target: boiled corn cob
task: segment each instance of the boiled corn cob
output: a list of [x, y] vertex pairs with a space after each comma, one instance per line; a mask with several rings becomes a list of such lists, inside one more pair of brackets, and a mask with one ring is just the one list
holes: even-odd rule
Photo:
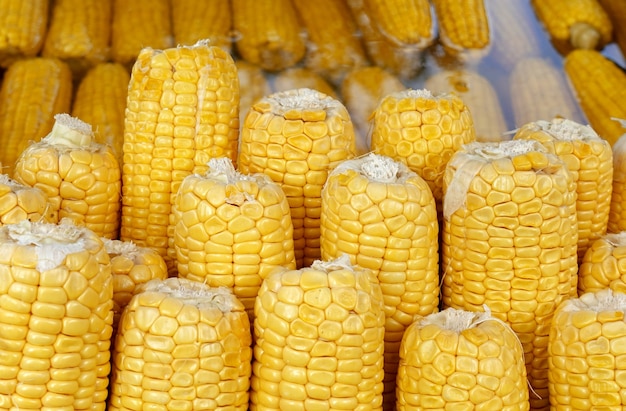
[[473, 118], [467, 106], [457, 95], [447, 93], [434, 95], [427, 89], [407, 89], [400, 92], [390, 94], [381, 100], [373, 116], [373, 126], [371, 148], [373, 152], [393, 158], [406, 164], [429, 184], [436, 201], [440, 202], [442, 198], [443, 173], [447, 163], [452, 156], [462, 145], [475, 141], [475, 132]]
[[551, 318], [558, 304], [575, 293], [578, 264], [576, 251], [577, 235], [575, 182], [565, 163], [554, 154], [548, 152], [539, 142], [531, 140], [514, 140], [497, 143], [474, 143], [466, 145], [453, 156], [445, 169], [442, 250], [442, 295], [444, 306], [469, 311], [483, 311], [487, 306], [495, 317], [506, 322], [517, 334], [523, 346], [528, 378], [535, 395], [530, 396], [532, 410], [548, 410], [548, 337]]
[[0, 226], [11, 224], [15, 224], [23, 220], [27, 220], [35, 222], [43, 222], [56, 223], [56, 213], [51, 211], [51, 206], [45, 193], [38, 188], [26, 186], [12, 179], [7, 174], [0, 174]]
[[111, 269], [108, 256], [100, 238], [90, 230], [65, 223], [59, 224], [21, 222], [0, 227], [0, 270], [2, 279], [0, 289], [0, 408], [6, 410], [105, 410], [110, 368], [110, 348], [113, 314]]
[[579, 263], [588, 247], [597, 239], [603, 236], [607, 231], [611, 199], [613, 175], [613, 160], [611, 146], [607, 141], [601, 138], [588, 126], [565, 119], [555, 119], [551, 121], [538, 121], [526, 124], [518, 129], [513, 139], [534, 139], [543, 144], [550, 152], [559, 156], [572, 174], [576, 187], [577, 196], [576, 201], [576, 210], [578, 226], [578, 237], [577, 250]]
[[397, 411], [447, 409], [488, 410], [529, 410], [529, 392], [523, 351], [515, 332], [507, 325], [487, 312], [473, 312], [449, 308], [441, 312], [416, 319], [405, 332], [399, 352], [400, 360], [397, 382]]
[[209, 159], [226, 156], [235, 160], [237, 151], [239, 122], [239, 88], [237, 71], [231, 56], [219, 47], [200, 42], [192, 46], [182, 46], [163, 50], [143, 49], [133, 69], [129, 86], [125, 122], [123, 153], [122, 192], [123, 200], [120, 239], [134, 242], [138, 245], [157, 249], [164, 258], [170, 269], [174, 267], [175, 256], [166, 254], [168, 249], [172, 250], [173, 233], [174, 227], [170, 221], [171, 207], [181, 181], [189, 174], [206, 172]]
[[81, 120], [65, 114], [56, 114], [52, 131], [39, 142], [32, 144], [21, 154], [16, 163], [14, 176], [17, 181], [26, 185], [39, 188], [47, 194], [51, 212], [58, 216], [59, 220], [67, 218], [78, 225], [85, 226], [100, 236], [108, 238], [117, 238], [121, 203], [121, 170], [111, 148], [94, 142], [91, 126]]
[[27, 57], [35, 57], [40, 51], [43, 46], [48, 26], [50, 4], [49, 0], [30, 0], [26, 1], [0, 0], [0, 67], [7, 67], [16, 60]]
[[626, 18], [626, 3], [620, 0], [599, 0], [599, 3], [609, 16], [613, 26], [613, 38], [616, 43], [623, 54], [626, 54], [626, 26], [624, 22]]
[[244, 411], [248, 409], [248, 390], [250, 383], [252, 350], [249, 320], [242, 305], [231, 292], [224, 288], [213, 288], [201, 283], [180, 278], [169, 278], [165, 280], [153, 280], [144, 284], [136, 295], [130, 301], [122, 315], [115, 343], [109, 407], [109, 411], [150, 409], [177, 410], [189, 410]]
[[[611, 201], [607, 231], [611, 233], [618, 233], [622, 231], [626, 231], [626, 138], [619, 138], [612, 148], [613, 154], [613, 177], [611, 197]], [[622, 123], [626, 126], [626, 120]]]
[[372, 272], [350, 264], [346, 257], [326, 262], [316, 261], [311, 266], [297, 270], [283, 269], [269, 275], [263, 282], [256, 301], [254, 326], [255, 342], [251, 384], [250, 411], [287, 409], [302, 410], [381, 410], [383, 383], [383, 353], [384, 315], [381, 288]]
[[618, 66], [599, 52], [592, 50], [575, 50], [566, 56], [564, 62], [564, 68], [576, 95], [579, 103], [590, 124], [601, 137], [607, 140], [612, 144], [623, 134], [624, 128], [613, 118], [626, 119], [626, 108], [623, 103], [626, 98], [626, 73]]
[[326, 79], [314, 71], [304, 67], [292, 67], [278, 72], [274, 77], [271, 88], [273, 93], [279, 92], [283, 92], [296, 89], [305, 88], [313, 89], [336, 99], [339, 98], [333, 87]]
[[111, 21], [113, 0], [54, 0], [50, 22], [42, 52], [43, 56], [59, 58], [70, 66], [76, 78], [80, 78], [88, 69], [97, 64], [104, 62], [109, 59], [109, 52], [111, 32]]
[[178, 277], [201, 282], [213, 287], [228, 287], [243, 304], [252, 321], [255, 299], [262, 281], [271, 272], [278, 267], [296, 268], [295, 261], [291, 215], [288, 201], [282, 189], [267, 176], [262, 174], [246, 175], [236, 172], [230, 160], [225, 158], [209, 160], [209, 171], [203, 175], [194, 174], [186, 177], [181, 184], [176, 196], [173, 208], [174, 229], [174, 242]]
[[624, 382], [626, 345], [622, 344], [626, 337], [626, 323], [624, 314], [626, 309], [626, 295], [608, 290], [603, 290], [596, 293], [586, 293], [579, 298], [563, 301], [554, 315], [549, 338], [549, 360], [550, 402], [552, 410], [566, 410], [577, 411], [601, 409], [622, 409], [626, 403], [624, 399]]
[[240, 91], [240, 124], [243, 124], [248, 111], [253, 103], [265, 96], [271, 94], [270, 84], [267, 77], [261, 67], [238, 58], [235, 62], [237, 69]]
[[232, 24], [232, 13], [230, 5], [230, 1], [218, 0], [199, 1], [193, 0], [177, 0], [171, 2], [171, 10], [172, 28], [175, 44], [182, 45], [191, 45], [203, 39], [208, 39], [211, 45], [220, 47], [230, 54], [232, 50], [231, 30]]
[[278, 71], [293, 66], [303, 58], [306, 52], [306, 48], [304, 38], [301, 34], [301, 26], [293, 3], [289, 0], [231, 0], [233, 16], [233, 27], [237, 35], [235, 42], [236, 50], [242, 58], [263, 68], [270, 71]]
[[489, 23], [485, 6], [484, 0], [433, 0], [432, 2], [438, 23], [438, 28], [439, 40], [445, 48], [454, 53], [473, 52], [486, 51], [491, 41], [491, 37]]
[[31, 142], [38, 141], [50, 132], [53, 126], [55, 114], [66, 112], [70, 109], [72, 94], [72, 75], [68, 65], [57, 59], [36, 57], [15, 62], [4, 74], [0, 91], [0, 158], [0, 162], [3, 166], [3, 172], [11, 176], [16, 159]]
[[320, 235], [321, 191], [329, 173], [338, 163], [355, 156], [355, 140], [352, 122], [344, 105], [338, 100], [312, 89], [303, 88], [272, 94], [261, 99], [251, 107], [242, 129], [239, 156], [239, 169], [243, 174], [264, 173], [281, 186], [289, 202], [294, 229], [294, 249], [298, 268], [308, 266], [320, 256]]
[[322, 211], [320, 219], [321, 260], [330, 260], [345, 255], [349, 256], [351, 263], [370, 270], [377, 276], [382, 290], [385, 309], [385, 369], [383, 405], [387, 409], [394, 409], [399, 347], [404, 331], [412, 323], [415, 315], [425, 316], [437, 311], [439, 303], [439, 228], [435, 201], [427, 183], [403, 164], [383, 156], [371, 154], [364, 157], [340, 163], [331, 173], [322, 191]]
[[92, 125], [96, 142], [109, 145], [113, 150], [120, 164], [122, 163], [122, 152], [124, 128], [124, 117], [126, 105], [127, 93], [130, 76], [124, 67], [118, 63], [109, 62], [96, 65], [86, 73], [78, 85], [72, 106], [72, 116], [77, 117]]
[[454, 70], [442, 70], [428, 77], [423, 84], [425, 88], [435, 94], [450, 93], [457, 94], [468, 107], [472, 115], [476, 141], [503, 141], [505, 132], [509, 130], [498, 94], [488, 78], [471, 69], [456, 69]]
[[581, 263], [579, 268], [578, 295], [581, 296], [589, 292], [594, 293], [606, 289], [610, 289], [617, 292], [626, 293], [626, 230], [618, 233], [608, 233], [594, 241], [587, 250]]

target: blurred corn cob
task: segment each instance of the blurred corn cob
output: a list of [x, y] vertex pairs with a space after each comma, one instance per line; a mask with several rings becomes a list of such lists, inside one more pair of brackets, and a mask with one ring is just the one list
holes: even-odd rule
[[128, 87], [130, 76], [126, 69], [119, 63], [108, 62], [99, 64], [95, 66], [87, 72], [78, 85], [72, 106], [72, 116], [79, 118], [87, 123], [92, 125], [96, 142], [109, 145], [113, 150], [119, 163], [122, 164], [122, 152], [124, 128], [124, 118]]
[[600, 4], [606, 12], [611, 20], [613, 27], [613, 39], [617, 44], [623, 55], [626, 55], [626, 24], [623, 23], [626, 21], [626, 2], [619, 0], [598, 0]]
[[438, 36], [441, 43], [451, 54], [461, 56], [467, 54], [470, 56], [474, 54], [481, 56], [486, 53], [491, 42], [491, 37], [489, 23], [485, 6], [484, 0], [432, 0], [438, 23]]
[[493, 316], [508, 323], [517, 334], [523, 346], [528, 378], [535, 395], [530, 396], [532, 410], [548, 410], [548, 389], [547, 342], [552, 315], [560, 302], [575, 294], [578, 264], [576, 249], [577, 240], [576, 199], [575, 182], [565, 163], [557, 156], [548, 152], [539, 142], [514, 140], [495, 143], [474, 143], [466, 145], [453, 156], [445, 169], [442, 248], [443, 306], [470, 311], [484, 311], [488, 306]]
[[34, 57], [38, 55], [42, 48], [44, 43], [48, 25], [50, 4], [49, 0], [25, 0], [21, 1], [7, 0], [0, 0], [0, 67], [7, 67], [16, 60], [23, 58]]
[[230, 0], [233, 14], [233, 28], [236, 32], [235, 45], [237, 51], [242, 58], [263, 68], [270, 71], [279, 71], [295, 65], [305, 56], [306, 50], [305, 41], [294, 5], [291, 0]]
[[243, 125], [245, 117], [253, 103], [265, 96], [271, 94], [271, 89], [270, 84], [266, 75], [261, 67], [238, 58], [235, 62], [237, 69], [238, 77], [240, 88], [240, 125]]
[[115, 344], [108, 411], [136, 409], [203, 410], [222, 410], [247, 411], [248, 405], [252, 352], [251, 345], [250, 324], [242, 305], [231, 292], [224, 288], [213, 288], [201, 283], [180, 278], [169, 278], [165, 280], [153, 280], [143, 285], [140, 290], [130, 301], [122, 315]]
[[424, 83], [424, 87], [435, 94], [450, 93], [458, 95], [468, 107], [472, 115], [476, 137], [476, 141], [502, 141], [505, 132], [509, 130], [497, 92], [488, 79], [472, 69], [458, 69], [456, 70], [441, 70], [427, 78]]
[[586, 293], [595, 292], [606, 289], [610, 289], [617, 292], [626, 293], [626, 230], [618, 233], [608, 233], [594, 241], [587, 250], [579, 268], [578, 295], [581, 296]]
[[302, 88], [308, 88], [318, 91], [331, 97], [337, 99], [338, 97], [333, 86], [320, 75], [310, 69], [303, 67], [293, 67], [282, 70], [275, 75], [271, 88], [273, 93], [287, 91]]
[[579, 103], [590, 124], [599, 135], [613, 144], [624, 132], [624, 128], [613, 118], [626, 119], [626, 107], [623, 103], [626, 99], [626, 74], [624, 70], [599, 52], [592, 50], [575, 50], [566, 56], [564, 62], [564, 69], [576, 95]]
[[25, 185], [18, 182], [12, 179], [6, 174], [0, 174], [0, 226], [11, 224], [15, 224], [23, 220], [38, 222], [43, 222], [56, 223], [56, 213], [51, 211], [51, 206], [45, 193], [38, 188]]
[[202, 1], [190, 0], [176, 0], [171, 2], [171, 8], [172, 30], [175, 44], [180, 45], [192, 45], [201, 40], [209, 40], [210, 45], [223, 48], [229, 54], [232, 50], [231, 30], [232, 26], [232, 13], [229, 0], [206, 0]]
[[118, 238], [119, 221], [121, 202], [121, 172], [120, 167], [111, 148], [94, 142], [90, 125], [67, 114], [57, 114], [55, 118], [55, 123], [50, 133], [39, 142], [34, 143], [24, 150], [16, 162], [14, 176], [17, 181], [32, 187], [38, 187], [46, 193], [51, 206], [50, 210], [61, 220], [68, 217], [75, 225], [85, 226], [101, 237]]
[[[607, 231], [611, 233], [618, 233], [622, 231], [626, 231], [626, 138], [619, 138], [612, 147], [613, 155], [613, 175], [611, 201]], [[626, 120], [622, 123], [626, 126]]]
[[304, 88], [271, 94], [256, 102], [249, 111], [242, 129], [239, 157], [239, 169], [243, 174], [264, 173], [281, 186], [289, 202], [294, 229], [294, 246], [297, 268], [308, 266], [320, 256], [320, 237], [321, 191], [329, 173], [338, 163], [355, 156], [355, 142], [353, 126], [345, 106], [338, 100], [314, 90]]
[[69, 112], [72, 95], [72, 75], [68, 65], [57, 59], [35, 57], [18, 61], [11, 65], [4, 74], [0, 91], [0, 159], [3, 166], [3, 172], [11, 176], [16, 159], [31, 142], [40, 140], [52, 129], [55, 114]]
[[556, 67], [546, 59], [537, 57], [521, 59], [515, 66], [511, 73], [509, 82], [511, 103], [515, 121], [514, 128], [522, 126], [527, 123], [540, 120], [550, 120], [554, 118], [562, 118], [582, 123], [582, 114], [567, 82], [566, 78], [561, 69]]

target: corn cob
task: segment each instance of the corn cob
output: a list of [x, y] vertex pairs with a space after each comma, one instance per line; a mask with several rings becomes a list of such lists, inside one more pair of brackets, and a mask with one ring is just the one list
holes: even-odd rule
[[308, 88], [318, 91], [331, 97], [337, 99], [338, 96], [333, 86], [320, 75], [313, 71], [304, 67], [292, 67], [281, 71], [276, 74], [272, 85], [272, 93], [283, 92], [290, 90], [302, 88]]
[[177, 193], [173, 209], [175, 229], [174, 238], [178, 277], [201, 282], [213, 287], [228, 287], [243, 304], [252, 321], [255, 299], [262, 280], [277, 267], [295, 268], [293, 228], [288, 200], [280, 187], [264, 174], [246, 175], [236, 172], [229, 159], [222, 158], [209, 160], [209, 171], [204, 175], [190, 175], [183, 180]]
[[320, 235], [321, 191], [330, 170], [342, 161], [355, 156], [355, 142], [353, 126], [346, 108], [340, 101], [314, 90], [303, 88], [269, 95], [260, 100], [251, 107], [242, 129], [239, 157], [239, 169], [243, 174], [264, 173], [281, 186], [289, 202], [294, 229], [294, 251], [298, 268], [308, 266], [320, 256]]
[[174, 41], [171, 24], [170, 0], [113, 0], [112, 28], [111, 37], [111, 60], [131, 68], [143, 48], [148, 47], [155, 49], [166, 49], [174, 46]]
[[77, 88], [72, 107], [72, 116], [79, 118], [92, 125], [96, 142], [109, 145], [113, 150], [119, 163], [122, 164], [122, 152], [124, 128], [124, 115], [126, 106], [127, 92], [130, 76], [124, 67], [118, 63], [109, 62], [96, 65], [85, 74]]
[[306, 50], [304, 38], [301, 34], [301, 28], [295, 8], [290, 0], [231, 0], [233, 15], [233, 28], [238, 36], [235, 42], [236, 50], [242, 58], [263, 68], [270, 71], [279, 71], [295, 65], [304, 57]]
[[608, 233], [594, 241], [587, 250], [581, 263], [579, 268], [578, 295], [581, 296], [586, 293], [594, 293], [606, 289], [610, 289], [617, 292], [626, 293], [626, 230], [618, 233]]
[[141, 285], [155, 279], [165, 280], [168, 276], [168, 272], [167, 267], [163, 259], [156, 251], [149, 248], [139, 247], [131, 242], [103, 238], [103, 240], [106, 251], [110, 258], [113, 287], [113, 310], [114, 314], [113, 327], [113, 334], [115, 335], [122, 313], [124, 309], [131, 299], [140, 289]]
[[623, 54], [626, 55], [626, 27], [624, 24], [626, 17], [626, 3], [619, 0], [599, 0], [599, 3], [609, 16], [613, 26], [613, 38], [616, 43]]
[[24, 149], [33, 141], [38, 141], [50, 132], [53, 126], [55, 114], [69, 111], [72, 97], [72, 76], [69, 66], [57, 59], [37, 57], [14, 62], [4, 74], [0, 91], [0, 158], [0, 162], [3, 166], [3, 172], [12, 177], [15, 161]]
[[479, 313], [449, 308], [441, 312], [417, 319], [405, 332], [399, 353], [401, 359], [397, 379], [397, 411], [446, 409], [487, 410], [529, 410], [529, 391], [526, 380], [527, 373], [523, 359], [523, 351], [515, 332], [506, 324], [489, 313]]
[[11, 224], [15, 224], [23, 220], [39, 222], [57, 223], [55, 213], [50, 210], [51, 206], [48, 201], [48, 197], [43, 191], [38, 188], [26, 186], [12, 179], [5, 174], [0, 174], [0, 226]]
[[534, 139], [543, 144], [550, 152], [559, 156], [563, 161], [572, 175], [576, 186], [577, 197], [576, 202], [576, 210], [578, 225], [578, 239], [577, 248], [579, 263], [588, 247], [597, 239], [603, 236], [607, 231], [611, 199], [613, 172], [613, 160], [611, 146], [607, 141], [600, 138], [590, 127], [565, 119], [555, 119], [551, 121], [538, 121], [526, 124], [519, 129], [513, 139]]
[[509, 130], [497, 92], [489, 80], [474, 70], [470, 69], [457, 69], [453, 70], [441, 70], [425, 79], [424, 87], [434, 94], [452, 93], [458, 95], [468, 107], [472, 115], [476, 140], [485, 142], [503, 140], [505, 132]]
[[108, 238], [117, 238], [119, 225], [119, 213], [121, 205], [121, 172], [120, 167], [110, 147], [93, 142], [93, 135], [90, 125], [67, 114], [57, 114], [55, 118], [55, 124], [51, 132], [42, 140], [29, 146], [19, 157], [15, 165], [14, 177], [20, 183], [39, 188], [47, 195], [51, 206], [50, 210], [56, 214], [59, 220], [67, 218], [77, 225], [85, 226], [100, 236]]
[[[613, 154], [613, 176], [610, 208], [609, 213], [609, 218], [607, 228], [607, 232], [614, 233], [618, 233], [622, 231], [626, 231], [626, 145], [626, 138], [619, 138], [612, 148]], [[626, 126], [626, 121], [623, 125]]]
[[365, 157], [340, 163], [331, 173], [322, 191], [322, 212], [320, 220], [321, 257], [324, 261], [337, 258], [343, 254], [349, 256], [351, 263], [370, 270], [377, 276], [382, 290], [386, 316], [385, 331], [384, 389], [383, 400], [384, 408], [394, 409], [399, 347], [404, 331], [413, 321], [415, 315], [425, 316], [437, 311], [439, 303], [439, 229], [435, 201], [426, 182], [403, 164], [380, 155], [370, 154]]
[[491, 42], [490, 29], [485, 6], [484, 0], [432, 0], [439, 27], [438, 28], [439, 40], [444, 47], [454, 53], [471, 51], [476, 52], [481, 51], [486, 51]]
[[0, 338], [2, 350], [0, 357], [0, 409], [9, 410], [105, 410], [110, 364], [110, 343], [112, 328], [112, 284], [109, 258], [99, 237], [90, 230], [65, 223], [59, 224], [22, 222], [0, 227], [0, 270], [2, 279], [0, 287]]
[[236, 67], [230, 55], [220, 48], [201, 42], [193, 46], [182, 46], [158, 51], [151, 48], [143, 49], [131, 73], [126, 111], [123, 153], [122, 192], [123, 200], [120, 239], [158, 250], [172, 271], [176, 256], [167, 254], [168, 249], [172, 250], [174, 227], [171, 223], [171, 208], [181, 181], [189, 174], [206, 172], [209, 159], [226, 156], [235, 161], [237, 154], [239, 115], [239, 87]]
[[256, 301], [254, 326], [255, 342], [252, 370], [250, 411], [271, 410], [381, 410], [383, 383], [383, 352], [384, 314], [381, 288], [371, 271], [351, 265], [348, 257], [326, 262], [316, 261], [311, 266], [297, 270], [283, 269], [269, 275], [262, 284]]
[[612, 118], [626, 119], [626, 108], [623, 103], [626, 98], [626, 73], [618, 66], [597, 51], [591, 50], [575, 50], [566, 56], [564, 62], [564, 68], [576, 95], [579, 103], [590, 124], [599, 135], [613, 144], [623, 134], [624, 130], [620, 124]]
[[240, 124], [243, 124], [246, 116], [252, 104], [267, 95], [271, 94], [270, 84], [263, 70], [257, 65], [248, 62], [244, 60], [239, 59], [235, 61], [237, 69], [238, 77], [240, 88], [240, 108], [239, 112]]
[[434, 95], [427, 89], [408, 89], [387, 96], [381, 100], [373, 116], [373, 127], [371, 147], [375, 153], [387, 156], [406, 164], [427, 182], [438, 204], [442, 198], [443, 173], [447, 163], [454, 153], [464, 144], [475, 141], [475, 132], [473, 118], [468, 108], [460, 98], [453, 94], [444, 94]]
[[47, 30], [48, 22], [49, 0], [30, 0], [26, 1], [0, 0], [0, 67], [8, 67], [17, 59], [37, 56], [43, 46]]
[[111, 32], [112, 0], [54, 0], [50, 22], [41, 55], [48, 57], [56, 57], [68, 63], [76, 78], [81, 78], [88, 69], [97, 64], [108, 61]]
[[229, 54], [232, 50], [231, 32], [232, 22], [232, 13], [230, 5], [230, 1], [218, 0], [199, 1], [191, 0], [177, 0], [171, 2], [171, 8], [172, 28], [175, 44], [182, 45], [192, 45], [201, 40], [208, 39], [211, 45], [221, 47]]
[[550, 402], [552, 410], [569, 410], [573, 411], [594, 410], [615, 410], [624, 408], [624, 357], [626, 346], [622, 343], [626, 337], [626, 322], [623, 317], [626, 307], [626, 295], [608, 290], [603, 290], [596, 293], [587, 293], [578, 298], [564, 301], [559, 307], [553, 318], [549, 339], [549, 358]]
[[138, 293], [132, 298], [122, 315], [115, 344], [110, 397], [108, 410], [188, 410], [245, 411], [248, 407], [252, 352], [249, 320], [242, 305], [231, 292], [224, 288], [211, 288], [204, 284], [180, 278], [169, 278], [165, 280], [153, 280], [142, 285]]
[[574, 180], [565, 163], [557, 156], [548, 152], [539, 142], [531, 140], [515, 140], [496, 143], [474, 143], [466, 145], [453, 156], [445, 169], [442, 250], [442, 270], [443, 276], [442, 295], [444, 306], [469, 311], [483, 311], [485, 306], [491, 310], [493, 316], [509, 324], [517, 334], [523, 346], [528, 378], [535, 395], [530, 396], [532, 410], [546, 410], [548, 406], [548, 389], [547, 342], [551, 318], [558, 304], [575, 293], [578, 264], [576, 251], [577, 233], [575, 202], [576, 196]]
[[574, 49], [601, 49], [611, 41], [613, 28], [610, 18], [597, 0], [531, 0], [537, 19], [541, 22], [548, 33], [556, 49], [565, 54]]

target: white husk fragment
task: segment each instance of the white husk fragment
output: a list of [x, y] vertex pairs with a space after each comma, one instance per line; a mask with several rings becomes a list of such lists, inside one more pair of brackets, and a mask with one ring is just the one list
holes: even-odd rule
[[403, 183], [413, 173], [403, 164], [396, 161], [389, 157], [372, 153], [366, 155], [355, 159], [345, 160], [336, 166], [331, 173], [331, 175], [336, 175], [344, 173], [349, 170], [354, 170], [358, 172], [370, 181], [385, 183]]
[[342, 103], [335, 99], [319, 91], [307, 88], [299, 88], [271, 94], [265, 98], [272, 105], [273, 111], [277, 114], [282, 115], [291, 110], [315, 110], [330, 111], [342, 107]]
[[545, 131], [549, 133], [559, 140], [570, 141], [579, 140], [583, 141], [596, 140], [600, 140], [601, 138], [590, 126], [581, 124], [571, 120], [562, 118], [557, 118], [550, 121], [540, 120], [533, 123], [538, 129]]
[[430, 99], [434, 97], [431, 91], [427, 89], [409, 89], [402, 90], [391, 94], [390, 96], [397, 99], [408, 98], [423, 98]]
[[73, 117], [66, 113], [61, 113], [54, 116], [55, 122], [51, 131], [47, 136], [42, 139], [42, 142], [57, 145], [63, 145], [71, 147], [88, 147], [92, 142], [94, 136], [91, 125], [75, 117]]
[[169, 297], [181, 300], [186, 304], [193, 305], [199, 309], [216, 308], [224, 313], [235, 311], [243, 311], [243, 305], [236, 298], [231, 290], [225, 287], [211, 287], [204, 283], [190, 280], [183, 278], [171, 277], [164, 280], [158, 279], [151, 280], [139, 286], [141, 292], [155, 292], [164, 294]]
[[564, 312], [569, 312], [588, 311], [601, 312], [620, 311], [626, 313], [626, 294], [614, 291], [610, 289], [604, 289], [596, 292], [589, 292], [582, 295], [578, 298], [570, 299], [562, 303]]
[[348, 255], [347, 254], [343, 254], [335, 259], [327, 261], [316, 260], [311, 264], [311, 268], [320, 271], [325, 272], [329, 272], [339, 270], [347, 270], [354, 271], [355, 269], [354, 265], [352, 264]]
[[465, 330], [472, 328], [488, 319], [492, 319], [491, 313], [490, 311], [480, 312], [475, 312], [451, 308], [448, 308], [440, 312], [429, 315], [420, 320], [420, 325], [430, 325], [430, 324], [439, 326], [440, 328], [460, 333]]
[[134, 242], [130, 241], [114, 240], [115, 239], [102, 238], [106, 250], [109, 255], [121, 255], [129, 258], [134, 261], [138, 257], [140, 253], [140, 249]]
[[610, 244], [616, 247], [618, 246], [622, 246], [626, 245], [626, 231], [622, 231], [618, 233], [609, 233], [605, 234], [604, 239]]
[[[264, 179], [263, 177], [247, 175], [238, 172], [234, 167], [231, 159], [226, 157], [222, 157], [220, 158], [213, 158], [209, 160], [208, 165], [209, 169], [205, 175], [208, 178], [223, 184], [228, 185], [236, 184], [239, 181], [256, 181], [259, 185], [259, 179]], [[240, 205], [247, 201], [248, 202], [257, 202], [256, 198], [251, 194], [247, 192], [236, 192], [225, 199], [228, 204]]]

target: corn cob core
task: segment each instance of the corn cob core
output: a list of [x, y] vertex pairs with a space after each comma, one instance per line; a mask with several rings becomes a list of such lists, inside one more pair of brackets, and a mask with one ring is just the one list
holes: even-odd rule
[[482, 311], [486, 305], [495, 317], [509, 324], [519, 337], [523, 345], [528, 377], [533, 389], [541, 398], [534, 395], [530, 398], [533, 409], [546, 409], [548, 402], [547, 338], [553, 313], [560, 302], [574, 294], [578, 269], [576, 248], [577, 238], [575, 182], [563, 160], [546, 150], [539, 142], [531, 140], [515, 140], [496, 143], [470, 143], [455, 154], [448, 164], [444, 178], [445, 199], [443, 203], [442, 270], [443, 276], [442, 295], [444, 306], [471, 311]]
[[581, 296], [585, 293], [598, 291], [609, 288], [617, 292], [621, 292], [626, 293], [626, 230], [618, 233], [608, 233], [594, 241], [587, 250], [580, 264], [578, 276], [578, 295]]
[[473, 312], [449, 308], [441, 312], [417, 319], [406, 330], [399, 350], [400, 360], [397, 382], [397, 411], [420, 409], [428, 410], [441, 409], [508, 410], [529, 410], [529, 391], [526, 380], [527, 374], [524, 362], [524, 353], [515, 332], [507, 325], [487, 312]]
[[319, 221], [321, 210], [321, 191], [329, 172], [341, 161], [355, 157], [355, 139], [353, 126], [346, 108], [340, 101], [312, 89], [302, 88], [271, 94], [253, 104], [247, 116], [242, 130], [239, 160], [239, 169], [243, 174], [265, 173], [282, 188], [289, 202], [294, 229], [294, 245], [297, 267], [307, 266], [320, 257], [319, 239], [320, 235]]
[[47, 222], [52, 223], [56, 222], [56, 213], [51, 211], [47, 196], [42, 190], [19, 183], [5, 174], [0, 174], [0, 226], [10, 224], [14, 224], [23, 220]]
[[110, 368], [110, 347], [112, 315], [112, 285], [109, 258], [99, 237], [89, 229], [69, 224], [32, 223], [25, 221], [0, 227], [0, 337], [2, 352], [0, 359], [0, 409], [75, 410], [105, 410]]
[[[610, 209], [609, 214], [609, 219], [607, 227], [607, 232], [616, 233], [626, 230], [626, 138], [619, 137], [612, 148], [613, 154], [613, 177]], [[616, 120], [626, 129], [626, 119], [622, 120]]]
[[211, 288], [204, 284], [182, 278], [172, 278], [162, 280], [155, 279], [143, 284], [123, 312], [115, 344], [109, 410], [148, 409], [189, 410], [247, 410], [252, 357], [250, 325], [243, 306], [231, 292], [224, 288]]
[[625, 403], [626, 387], [625, 379], [626, 359], [626, 322], [624, 318], [626, 310], [626, 295], [607, 289], [593, 293], [588, 292], [575, 299], [570, 299], [561, 303], [553, 318], [549, 339], [549, 372], [551, 409], [577, 411], [599, 409], [622, 409]]
[[280, 186], [263, 174], [245, 175], [235, 170], [229, 158], [218, 158], [209, 160], [209, 171], [204, 175], [190, 175], [183, 181], [178, 191], [174, 207], [175, 243], [178, 276], [203, 283], [213, 287], [221, 286], [230, 288], [243, 304], [252, 320], [255, 299], [262, 281], [272, 271], [278, 267], [296, 268], [293, 241], [293, 227], [288, 201]]
[[399, 359], [398, 352], [404, 330], [411, 324], [415, 315], [425, 316], [437, 311], [439, 303], [439, 229], [435, 202], [427, 183], [403, 164], [384, 156], [370, 154], [364, 157], [342, 162], [332, 171], [322, 192], [321, 237], [321, 256], [324, 261], [344, 255], [349, 256], [352, 263], [372, 271], [377, 277], [382, 289], [386, 320], [385, 327], [385, 387], [383, 400], [386, 408], [393, 409], [395, 402], [396, 373]]
[[254, 334], [255, 338], [250, 410], [288, 409], [309, 410], [382, 410], [384, 313], [380, 285], [371, 271], [351, 265], [347, 255], [330, 261], [315, 261], [311, 266], [297, 270], [284, 269], [271, 274], [263, 281], [255, 306]]

